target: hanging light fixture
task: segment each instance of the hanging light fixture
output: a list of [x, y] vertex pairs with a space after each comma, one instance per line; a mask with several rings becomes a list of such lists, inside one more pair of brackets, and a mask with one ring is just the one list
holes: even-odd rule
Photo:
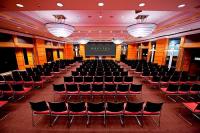
[[156, 24], [152, 23], [146, 23], [144, 22], [148, 16], [149, 15], [140, 15], [136, 17], [137, 23], [129, 26], [127, 28], [128, 33], [132, 36], [137, 37], [144, 37], [148, 36], [155, 30], [156, 26]]
[[55, 22], [48, 23], [45, 25], [48, 31], [53, 35], [57, 37], [67, 37], [71, 35], [75, 30], [76, 29], [72, 26], [67, 24], [65, 24], [65, 18], [66, 20], [65, 16], [61, 15], [54, 15], [55, 19]]
[[79, 39], [78, 42], [78, 44], [86, 44], [91, 40], [87, 39]]
[[115, 44], [122, 44], [123, 42], [123, 40], [121, 39], [114, 39], [113, 37], [112, 42]]

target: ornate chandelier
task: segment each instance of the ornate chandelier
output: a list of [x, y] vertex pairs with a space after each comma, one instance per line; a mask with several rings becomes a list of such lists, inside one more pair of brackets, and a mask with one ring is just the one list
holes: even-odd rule
[[65, 24], [65, 18], [66, 20], [65, 16], [61, 15], [54, 15], [56, 22], [55, 22], [48, 23], [45, 25], [48, 31], [53, 35], [57, 37], [67, 37], [71, 35], [75, 30], [76, 29], [72, 26], [67, 24]]
[[115, 39], [113, 38], [112, 42], [115, 44], [122, 44], [123, 42], [123, 40], [121, 39]]
[[79, 39], [78, 42], [78, 44], [86, 44], [91, 40], [87, 39]]
[[141, 15], [137, 17], [136, 18], [136, 19], [138, 23], [128, 26], [127, 29], [128, 33], [132, 36], [137, 37], [144, 37], [148, 36], [155, 30], [156, 26], [156, 24], [152, 23], [144, 23], [144, 21], [147, 17], [147, 15]]

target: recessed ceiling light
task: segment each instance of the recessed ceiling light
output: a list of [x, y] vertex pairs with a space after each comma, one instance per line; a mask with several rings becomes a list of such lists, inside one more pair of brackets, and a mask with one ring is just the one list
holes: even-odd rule
[[104, 4], [103, 2], [99, 2], [98, 5], [99, 6], [101, 7], [105, 5]]
[[141, 7], [145, 6], [145, 3], [140, 3], [139, 6]]
[[178, 5], [178, 8], [182, 8], [186, 6], [185, 4], [182, 4]]
[[61, 3], [57, 3], [58, 8], [59, 7], [63, 7], [63, 4]]
[[99, 16], [100, 20], [103, 16], [101, 15]]
[[16, 6], [21, 8], [25, 6], [24, 5], [17, 3]]

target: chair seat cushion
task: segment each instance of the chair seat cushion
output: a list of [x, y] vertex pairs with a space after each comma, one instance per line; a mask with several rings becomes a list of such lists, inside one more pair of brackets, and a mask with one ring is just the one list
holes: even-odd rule
[[142, 111], [136, 112], [134, 112], [124, 111], [124, 115], [142, 115]]
[[2, 107], [8, 103], [8, 101], [0, 101], [0, 107]]
[[105, 111], [95, 112], [88, 111], [88, 113], [87, 111], [88, 115], [104, 115], [105, 113]]
[[50, 113], [50, 111], [48, 110], [44, 111], [33, 111], [34, 114], [38, 114], [49, 115]]
[[113, 112], [106, 110], [106, 114], [111, 115], [118, 115], [123, 114], [123, 111]]
[[159, 112], [153, 112], [143, 111], [143, 115], [159, 115], [161, 113]]
[[25, 87], [23, 91], [15, 91], [15, 94], [23, 94], [28, 92], [33, 88], [29, 87]]
[[68, 115], [68, 111], [57, 112], [51, 111], [51, 114], [56, 115]]
[[76, 112], [69, 111], [69, 114], [76, 115], [86, 115], [88, 113], [86, 111]]
[[200, 113], [200, 110], [196, 109], [196, 108], [198, 105], [198, 103], [194, 102], [190, 102], [188, 103], [183, 103], [183, 105], [194, 113]]

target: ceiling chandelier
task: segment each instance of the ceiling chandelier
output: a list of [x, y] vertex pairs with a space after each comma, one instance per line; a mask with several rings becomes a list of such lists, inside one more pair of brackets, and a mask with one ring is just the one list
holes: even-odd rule
[[121, 39], [114, 39], [113, 37], [112, 42], [115, 44], [122, 44], [123, 42], [123, 40]]
[[156, 26], [156, 24], [152, 23], [146, 23], [144, 22], [145, 20], [148, 16], [146, 15], [140, 15], [136, 17], [137, 23], [129, 26], [127, 28], [128, 33], [132, 36], [140, 38], [138, 37], [144, 37], [148, 36], [155, 30]]
[[48, 23], [45, 25], [48, 31], [53, 35], [57, 37], [67, 37], [71, 35], [75, 30], [76, 29], [72, 26], [67, 24], [65, 24], [65, 18], [66, 20], [65, 16], [61, 15], [53, 15], [55, 18], [55, 22]]
[[87, 39], [79, 39], [78, 42], [78, 44], [86, 44], [91, 40]]

